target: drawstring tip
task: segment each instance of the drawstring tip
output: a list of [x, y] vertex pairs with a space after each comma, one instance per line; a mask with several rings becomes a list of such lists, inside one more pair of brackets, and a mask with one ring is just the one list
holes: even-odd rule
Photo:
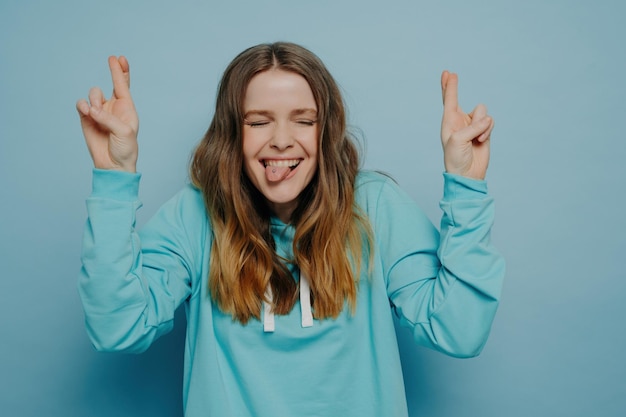
[[301, 313], [302, 317], [301, 322], [302, 327], [304, 328], [313, 326], [313, 320], [311, 304], [310, 287], [308, 279], [301, 273], [300, 280], [300, 295]]

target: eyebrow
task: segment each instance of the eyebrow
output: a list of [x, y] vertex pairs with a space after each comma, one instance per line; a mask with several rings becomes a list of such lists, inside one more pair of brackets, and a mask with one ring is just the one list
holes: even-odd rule
[[[270, 116], [273, 114], [271, 111], [263, 110], [253, 110], [255, 109], [247, 111], [244, 115], [244, 119], [248, 118], [248, 117], [253, 115], [266, 116]], [[296, 115], [308, 114], [317, 116], [317, 110], [312, 108], [300, 108], [292, 111], [291, 115]]]

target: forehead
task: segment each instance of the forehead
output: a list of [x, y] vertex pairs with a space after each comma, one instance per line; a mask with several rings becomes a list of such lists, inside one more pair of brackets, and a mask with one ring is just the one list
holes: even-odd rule
[[295, 73], [277, 69], [273, 69], [259, 73], [254, 76], [247, 86], [244, 98], [244, 109], [246, 112], [251, 110], [268, 111], [276, 111], [292, 109], [296, 108], [303, 109], [307, 108], [317, 110], [316, 103], [311, 89], [305, 78], [300, 75]]

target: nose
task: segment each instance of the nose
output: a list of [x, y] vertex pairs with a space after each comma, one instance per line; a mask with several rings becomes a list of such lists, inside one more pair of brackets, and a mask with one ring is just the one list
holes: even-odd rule
[[273, 132], [272, 136], [270, 140], [270, 146], [278, 150], [285, 150], [293, 146], [295, 141], [293, 133], [286, 124], [282, 123], [277, 123], [276, 127]]

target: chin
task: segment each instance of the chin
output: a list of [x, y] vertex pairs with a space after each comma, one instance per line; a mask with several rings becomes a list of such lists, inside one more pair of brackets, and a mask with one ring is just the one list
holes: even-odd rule
[[287, 184], [282, 184], [278, 186], [269, 185], [260, 189], [261, 192], [266, 199], [270, 204], [295, 204], [303, 190], [306, 188], [306, 184], [293, 187], [285, 186]]

